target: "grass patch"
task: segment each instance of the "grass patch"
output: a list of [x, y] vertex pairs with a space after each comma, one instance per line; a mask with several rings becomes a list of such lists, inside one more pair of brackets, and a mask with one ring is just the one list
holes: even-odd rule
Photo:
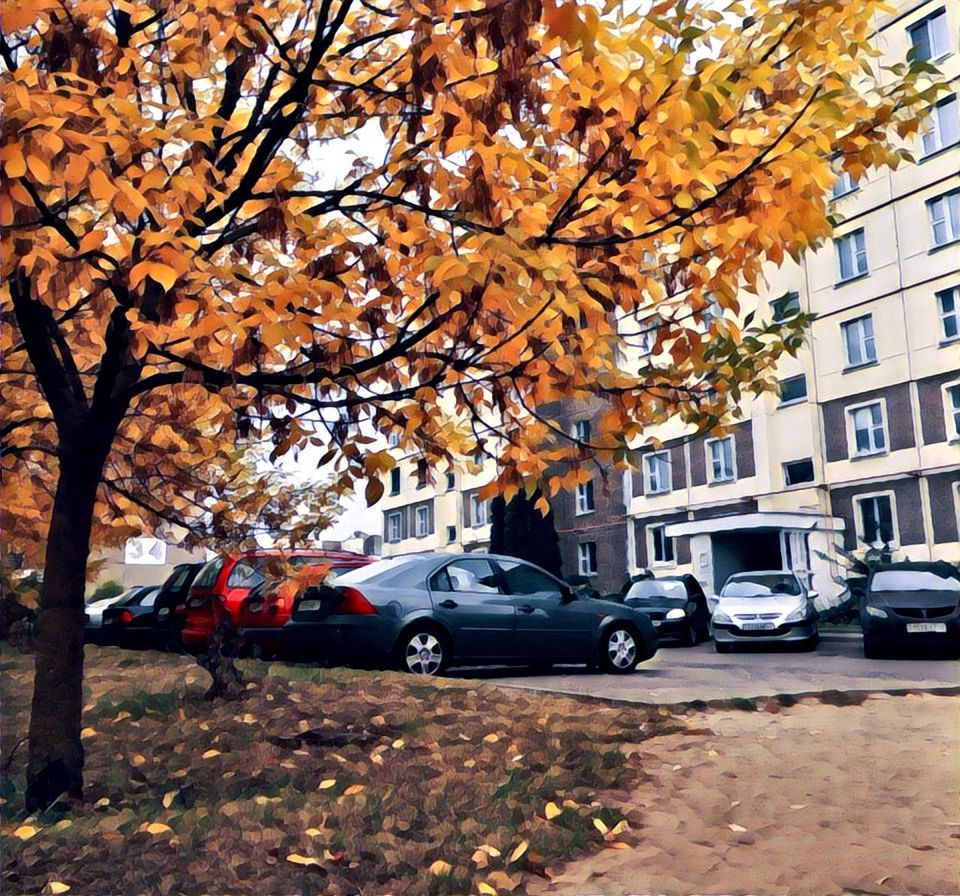
[[[481, 882], [499, 888], [508, 877], [522, 893], [525, 876], [598, 846], [622, 822], [616, 839], [637, 843], [641, 817], [618, 800], [644, 776], [639, 754], [624, 755], [620, 748], [676, 726], [676, 720], [655, 710], [504, 689], [462, 680], [427, 682], [396, 673], [358, 671], [246, 660], [241, 665], [252, 685], [236, 703], [205, 703], [207, 678], [190, 657], [157, 653], [130, 654], [114, 648], [88, 649], [85, 700], [86, 803], [55, 824], [53, 819], [27, 820], [22, 804], [26, 750], [18, 752], [2, 785], [4, 820], [1, 846], [10, 858], [4, 870], [4, 892], [41, 893], [50, 879], [64, 881], [77, 893], [125, 892], [204, 893], [443, 894], [478, 892]], [[4, 754], [27, 732], [32, 661], [5, 657]], [[25, 842], [11, 834], [24, 821], [41, 829]], [[287, 861], [292, 854], [316, 859], [318, 866]], [[523, 854], [510, 858], [525, 840]]]

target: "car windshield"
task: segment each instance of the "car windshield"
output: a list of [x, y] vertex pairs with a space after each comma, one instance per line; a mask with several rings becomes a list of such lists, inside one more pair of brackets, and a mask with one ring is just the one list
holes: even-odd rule
[[731, 579], [724, 586], [721, 592], [721, 597], [736, 597], [741, 598], [764, 597], [786, 595], [796, 596], [801, 594], [800, 586], [795, 576], [788, 573], [767, 573], [751, 575], [747, 577]]
[[648, 601], [653, 601], [664, 598], [686, 598], [686, 589], [683, 583], [678, 581], [660, 581], [648, 579], [633, 583], [625, 596], [627, 600]]
[[873, 577], [870, 588], [871, 592], [935, 591], [950, 592], [960, 592], [960, 579], [940, 575], [933, 571], [919, 570], [888, 570], [877, 572]]
[[214, 585], [225, 561], [224, 557], [219, 557], [210, 561], [201, 569], [193, 583], [193, 587], [198, 588], [208, 588]]
[[422, 557], [400, 557], [383, 559], [368, 565], [343, 572], [337, 576], [337, 584], [342, 585], [358, 584], [381, 578], [389, 578], [413, 564], [424, 562]]

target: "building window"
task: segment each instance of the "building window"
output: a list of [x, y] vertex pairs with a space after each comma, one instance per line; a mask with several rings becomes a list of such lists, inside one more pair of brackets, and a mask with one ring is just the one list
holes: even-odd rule
[[927, 202], [932, 230], [932, 237], [934, 246], [942, 246], [960, 239], [960, 191], [955, 191]]
[[960, 142], [960, 114], [957, 96], [953, 95], [932, 107], [929, 114], [925, 120], [922, 132], [923, 156], [929, 155]]
[[425, 461], [422, 460], [417, 462], [416, 475], [417, 481], [416, 488], [419, 490], [425, 488], [428, 484], [428, 469]]
[[390, 472], [390, 495], [393, 496], [399, 495], [400, 491], [400, 469], [395, 467]]
[[417, 537], [424, 537], [429, 534], [430, 530], [429, 521], [429, 509], [425, 506], [420, 506], [416, 508], [416, 533]]
[[389, 433], [388, 438], [388, 445], [393, 448], [398, 447], [400, 443], [400, 433], [394, 431]]
[[887, 442], [883, 409], [881, 402], [875, 402], [848, 410], [853, 437], [854, 449], [852, 453], [854, 457], [884, 453], [887, 448]]
[[402, 538], [402, 514], [399, 512], [395, 512], [388, 515], [388, 542], [399, 542]]
[[799, 293], [791, 290], [772, 302], [773, 318], [775, 322], [780, 322], [791, 319], [800, 314], [801, 310]]
[[936, 293], [939, 314], [944, 342], [957, 339], [960, 334], [960, 287], [953, 287]]
[[648, 527], [650, 542], [652, 562], [655, 564], [675, 564], [675, 557], [673, 539], [667, 536], [665, 532], [665, 525], [658, 525]]
[[580, 575], [588, 576], [597, 574], [597, 550], [595, 541], [578, 544], [578, 569]]
[[657, 494], [669, 492], [671, 488], [671, 469], [669, 452], [664, 451], [646, 455], [644, 459], [646, 492], [648, 494]]
[[472, 527], [481, 527], [487, 524], [487, 502], [481, 500], [477, 494], [470, 496], [470, 507], [471, 511], [470, 516]]
[[944, 387], [945, 421], [948, 441], [954, 441], [960, 438], [960, 382], [949, 384]]
[[940, 9], [935, 13], [923, 19], [907, 29], [913, 53], [915, 59], [923, 61], [936, 60], [949, 53], [949, 36], [945, 9]]
[[807, 398], [807, 387], [805, 375], [801, 374], [796, 376], [787, 378], [780, 382], [781, 405], [785, 405], [802, 401]]
[[792, 486], [804, 483], [813, 482], [815, 477], [814, 472], [814, 466], [811, 458], [808, 458], [785, 463], [784, 462], [783, 467], [785, 486]]
[[851, 173], [847, 171], [840, 171], [838, 177], [833, 186], [831, 194], [834, 199], [838, 198], [858, 190], [858, 183]]
[[456, 477], [454, 472], [446, 472], [446, 487], [447, 491], [451, 491], [455, 489], [456, 485]]
[[734, 480], [735, 476], [733, 461], [733, 437], [729, 436], [724, 438], [708, 440], [706, 446], [710, 478], [710, 482], [720, 482]]
[[856, 499], [858, 533], [862, 541], [868, 545], [881, 544], [888, 544], [896, 540], [892, 498], [892, 494], [880, 494], [860, 497]]
[[447, 526], [447, 543], [454, 543], [457, 537], [457, 533], [456, 526]]
[[839, 281], [842, 282], [866, 274], [868, 270], [868, 265], [865, 238], [865, 230], [861, 228], [835, 240], [839, 270]]
[[576, 421], [573, 425], [573, 433], [574, 439], [583, 444], [589, 444], [591, 436], [591, 425], [589, 420]]
[[873, 324], [871, 314], [841, 324], [847, 367], [856, 367], [875, 362], [877, 358]]
[[579, 484], [576, 489], [576, 514], [580, 515], [595, 511], [594, 490], [592, 479], [588, 482]]

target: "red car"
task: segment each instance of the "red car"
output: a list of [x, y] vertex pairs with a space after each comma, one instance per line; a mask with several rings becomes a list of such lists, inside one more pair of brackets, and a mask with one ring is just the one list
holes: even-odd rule
[[281, 628], [290, 616], [298, 584], [287, 577], [298, 572], [306, 573], [306, 567], [329, 568], [334, 575], [371, 563], [377, 558], [355, 553], [321, 550], [255, 550], [236, 557], [222, 556], [209, 561], [196, 576], [184, 605], [177, 608], [185, 616], [181, 639], [186, 647], [199, 649], [206, 646], [218, 622], [227, 615], [235, 627], [243, 629], [246, 640], [268, 649], [278, 649], [282, 644]]

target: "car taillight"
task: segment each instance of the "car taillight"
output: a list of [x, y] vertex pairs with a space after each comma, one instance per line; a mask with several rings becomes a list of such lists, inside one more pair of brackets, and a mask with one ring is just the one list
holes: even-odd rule
[[127, 610], [123, 610], [118, 616], [118, 620], [122, 623], [130, 623], [133, 619], [133, 615], [131, 611]]
[[202, 607], [207, 604], [208, 598], [205, 596], [190, 596], [186, 601], [185, 606], [189, 609], [196, 609]]
[[343, 615], [377, 615], [377, 610], [367, 599], [362, 593], [355, 589], [350, 587], [341, 587], [341, 596], [334, 614]]
[[255, 600], [249, 602], [248, 607], [248, 612], [252, 614], [260, 613], [263, 609], [263, 600]]

